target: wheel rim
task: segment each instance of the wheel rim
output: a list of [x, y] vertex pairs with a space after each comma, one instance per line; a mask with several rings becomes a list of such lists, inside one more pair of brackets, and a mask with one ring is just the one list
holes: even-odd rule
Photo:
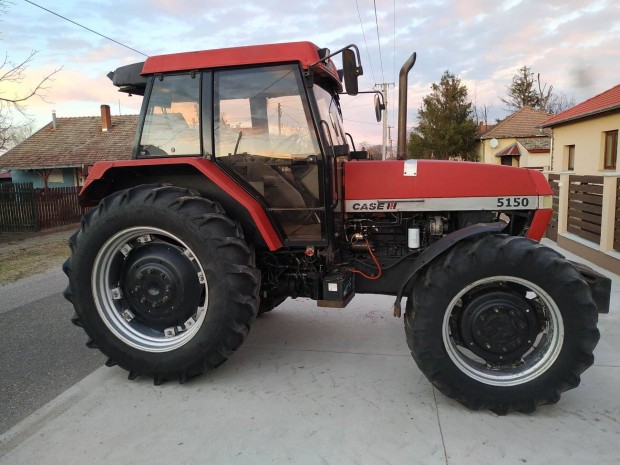
[[462, 289], [451, 301], [444, 316], [442, 334], [444, 346], [449, 356], [458, 368], [469, 377], [488, 385], [511, 386], [526, 383], [540, 376], [552, 366], [561, 351], [564, 337], [563, 320], [557, 304], [542, 288], [527, 280], [510, 276], [495, 276], [476, 281]]
[[175, 350], [190, 341], [197, 334], [205, 319], [208, 301], [208, 287], [204, 271], [194, 252], [179, 238], [163, 230], [149, 227], [135, 227], [118, 232], [104, 243], [95, 259], [91, 278], [93, 297], [98, 313], [105, 324], [118, 338], [131, 347], [148, 352], [165, 352]]

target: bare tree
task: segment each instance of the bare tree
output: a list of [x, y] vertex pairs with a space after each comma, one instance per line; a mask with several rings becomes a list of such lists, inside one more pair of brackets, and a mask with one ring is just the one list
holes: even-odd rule
[[[5, 91], [0, 91], [0, 151], [4, 151], [19, 142], [25, 132], [32, 132], [32, 121], [26, 112], [26, 103], [36, 97], [46, 101], [46, 92], [55, 75], [62, 70], [61, 66], [38, 80], [35, 85], [30, 88], [25, 88], [26, 70], [38, 52], [37, 50], [32, 50], [27, 58], [16, 62], [10, 59], [8, 53], [5, 53], [4, 59], [0, 66], [0, 90], [9, 87], [19, 89], [10, 95]], [[7, 13], [8, 1], [0, 0], [0, 15]], [[16, 122], [16, 114], [20, 115], [22, 123]]]
[[558, 94], [553, 94], [550, 99], [547, 105], [547, 113], [557, 114], [562, 112], [572, 107], [576, 104], [575, 98], [567, 95], [562, 92]]

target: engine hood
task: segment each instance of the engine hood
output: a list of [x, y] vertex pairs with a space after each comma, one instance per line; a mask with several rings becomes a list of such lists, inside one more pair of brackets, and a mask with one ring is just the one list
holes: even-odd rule
[[552, 191], [543, 174], [534, 170], [481, 163], [431, 160], [395, 160], [391, 161], [352, 161], [345, 163], [345, 180], [344, 195], [346, 211], [374, 210], [397, 211], [475, 210], [531, 210], [541, 208], [541, 197], [552, 195]]

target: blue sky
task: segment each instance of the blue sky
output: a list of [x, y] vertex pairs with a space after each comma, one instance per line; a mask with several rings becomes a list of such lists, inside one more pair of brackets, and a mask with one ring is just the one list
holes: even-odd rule
[[[491, 118], [504, 118], [507, 114], [500, 100], [517, 69], [526, 64], [540, 74], [543, 81], [580, 102], [619, 83], [620, 3], [616, 0], [573, 1], [483, 0], [447, 1], [343, 0], [304, 2], [284, 2], [277, 0], [254, 2], [222, 0], [204, 1], [192, 0], [58, 1], [32, 0], [43, 6], [149, 55], [254, 44], [306, 40], [334, 50], [354, 42], [360, 47], [364, 69], [360, 87], [371, 89], [376, 82], [396, 82], [399, 67], [414, 50], [419, 58], [409, 78], [409, 126], [414, 125], [421, 100], [446, 69], [460, 77], [477, 105], [491, 105]], [[23, 59], [33, 50], [39, 51], [27, 74], [22, 90], [34, 85], [37, 79], [62, 66], [46, 95], [47, 102], [37, 99], [28, 103], [28, 112], [36, 120], [36, 130], [50, 121], [52, 109], [61, 117], [98, 115], [100, 104], [110, 104], [113, 114], [130, 114], [139, 112], [140, 98], [118, 93], [105, 74], [121, 65], [142, 61], [144, 57], [71, 24], [22, 0], [12, 0], [0, 23], [0, 46], [14, 62]], [[382, 128], [375, 122], [371, 96], [344, 97], [343, 106], [346, 127], [357, 141], [380, 142]], [[389, 123], [396, 121], [395, 106], [390, 105]], [[4, 87], [0, 92], [5, 95], [21, 90]], [[397, 93], [396, 87], [389, 95], [392, 104]]]

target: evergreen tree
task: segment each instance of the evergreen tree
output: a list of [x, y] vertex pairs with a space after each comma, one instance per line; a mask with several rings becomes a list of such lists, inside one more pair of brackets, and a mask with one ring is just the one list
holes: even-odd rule
[[408, 143], [408, 153], [411, 158], [424, 159], [424, 158], [445, 159], [452, 157], [458, 157], [464, 160], [477, 161], [476, 142], [478, 127], [474, 119], [473, 104], [469, 101], [467, 89], [455, 75], [446, 70], [443, 74], [439, 84], [433, 83], [431, 88], [432, 92], [424, 98], [418, 114], [419, 118], [419, 124], [410, 135]]
[[512, 112], [527, 106], [534, 108], [539, 108], [541, 104], [541, 97], [537, 91], [535, 84], [537, 83], [530, 66], [522, 66], [513, 77], [511, 85], [507, 89], [507, 97], [500, 100], [507, 105]]

